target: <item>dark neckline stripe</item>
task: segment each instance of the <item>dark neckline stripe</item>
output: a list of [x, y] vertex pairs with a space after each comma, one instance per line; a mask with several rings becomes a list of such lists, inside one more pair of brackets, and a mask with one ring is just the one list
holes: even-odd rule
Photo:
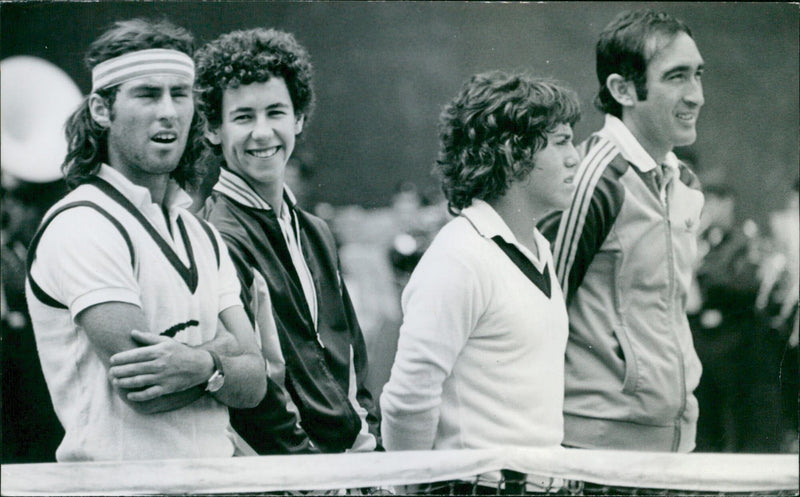
[[189, 267], [185, 266], [172, 248], [137, 208], [134, 204], [108, 182], [96, 176], [93, 176], [86, 181], [96, 187], [128, 211], [142, 226], [148, 233], [164, 255], [186, 284], [193, 295], [196, 291], [198, 283], [198, 273], [190, 240], [188, 236], [180, 214], [177, 220], [180, 233], [186, 248], [187, 256], [189, 260]]
[[543, 292], [548, 299], [551, 297], [551, 280], [548, 266], [546, 264], [543, 272], [538, 271], [532, 262], [515, 246], [507, 242], [498, 235], [491, 238], [498, 246], [521, 271], [527, 278]]

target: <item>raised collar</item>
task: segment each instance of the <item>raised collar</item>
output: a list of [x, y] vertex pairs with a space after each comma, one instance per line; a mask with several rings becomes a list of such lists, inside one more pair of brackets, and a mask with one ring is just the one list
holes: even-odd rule
[[[130, 201], [139, 209], [144, 211], [151, 207], [154, 203], [149, 190], [145, 187], [133, 183], [125, 176], [117, 170], [106, 164], [101, 164], [97, 176], [110, 184]], [[164, 205], [170, 213], [177, 208], [188, 209], [192, 204], [192, 198], [173, 180], [170, 178], [165, 196]]]
[[464, 216], [472, 225], [480, 235], [490, 240], [496, 236], [500, 236], [504, 241], [517, 247], [534, 265], [539, 271], [543, 271], [546, 264], [549, 251], [549, 243], [536, 228], [532, 226], [539, 253], [539, 258], [535, 257], [533, 253], [526, 247], [520, 244], [506, 223], [490, 204], [480, 199], [473, 199], [471, 205], [461, 211], [460, 215]]
[[[656, 168], [658, 164], [646, 151], [622, 121], [618, 118], [606, 113], [604, 126], [597, 134], [604, 137], [615, 143], [624, 158], [642, 172], [649, 172]], [[663, 164], [677, 171], [679, 162], [674, 153], [671, 150], [666, 156]]]
[[[273, 210], [271, 206], [249, 185], [245, 179], [224, 167], [220, 169], [220, 176], [218, 181], [212, 189], [223, 194], [235, 201], [245, 206], [262, 210]], [[286, 184], [283, 185], [284, 199], [289, 208], [294, 209], [296, 205], [296, 198]]]

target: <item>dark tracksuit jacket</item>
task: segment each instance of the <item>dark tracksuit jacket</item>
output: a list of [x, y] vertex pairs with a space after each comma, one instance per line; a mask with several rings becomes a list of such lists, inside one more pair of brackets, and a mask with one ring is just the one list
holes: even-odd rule
[[[269, 372], [268, 396], [253, 409], [231, 409], [231, 426], [260, 454], [278, 454], [312, 452], [342, 452], [351, 448], [362, 428], [362, 417], [379, 445], [379, 422], [374, 401], [365, 384], [367, 369], [366, 346], [347, 290], [340, 276], [338, 256], [333, 235], [324, 221], [298, 208], [290, 191], [285, 190], [284, 199], [292, 213], [293, 225], [298, 228], [303, 255], [313, 277], [318, 309], [318, 321], [316, 331], [303, 291], [275, 211], [259, 207], [259, 201], [243, 179], [224, 169], [220, 181], [202, 211], [203, 216], [217, 227], [227, 245], [241, 282], [243, 303], [254, 326], [261, 322], [260, 339]], [[271, 312], [275, 327], [270, 331], [263, 330], [264, 314]], [[258, 307], [265, 293], [272, 306]]]

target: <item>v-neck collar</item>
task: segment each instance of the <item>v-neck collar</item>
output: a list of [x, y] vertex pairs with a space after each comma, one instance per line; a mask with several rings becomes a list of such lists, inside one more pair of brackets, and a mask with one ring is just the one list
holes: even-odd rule
[[180, 235], [185, 247], [187, 256], [189, 262], [188, 266], [184, 265], [172, 247], [145, 216], [141, 212], [130, 199], [104, 179], [97, 176], [93, 176], [86, 181], [100, 190], [125, 209], [140, 223], [160, 249], [162, 253], [180, 276], [192, 293], [196, 291], [198, 284], [198, 272], [190, 239], [181, 216], [176, 213], [176, 222]]
[[517, 248], [535, 267], [540, 272], [544, 271], [549, 259], [549, 243], [536, 228], [532, 227], [538, 255], [520, 243], [503, 219], [491, 205], [480, 199], [473, 199], [470, 206], [462, 210], [460, 214], [467, 219], [481, 236], [488, 239], [498, 236], [507, 243]]

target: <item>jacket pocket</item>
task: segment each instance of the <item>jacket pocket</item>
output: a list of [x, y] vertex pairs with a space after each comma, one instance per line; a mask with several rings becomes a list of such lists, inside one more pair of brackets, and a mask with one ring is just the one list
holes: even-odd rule
[[637, 359], [628, 337], [626, 328], [620, 326], [614, 328], [614, 334], [620, 347], [625, 368], [623, 378], [622, 392], [629, 395], [635, 393], [637, 389], [639, 374], [638, 375]]

